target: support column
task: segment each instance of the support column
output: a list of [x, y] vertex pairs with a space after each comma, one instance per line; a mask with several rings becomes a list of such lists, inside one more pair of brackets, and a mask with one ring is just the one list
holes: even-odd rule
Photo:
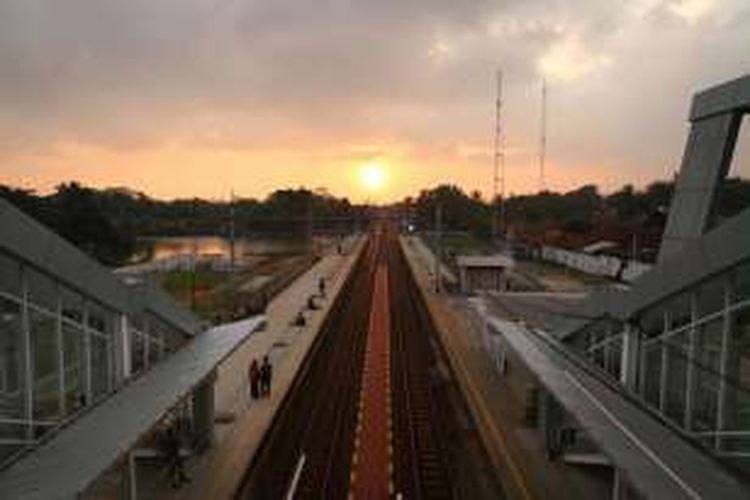
[[709, 222], [710, 211], [718, 183], [727, 175], [735, 146], [743, 114], [738, 109], [726, 113], [705, 117], [696, 117], [692, 119], [691, 128], [670, 208], [668, 220], [665, 228], [658, 261], [662, 262], [677, 252], [688, 243], [696, 240], [704, 233]]
[[115, 385], [118, 386], [132, 374], [132, 361], [129, 323], [126, 315], [120, 313], [117, 317], [117, 323], [115, 328], [114, 337]]
[[137, 467], [133, 451], [129, 451], [126, 456], [122, 471], [122, 479], [121, 484], [122, 486], [120, 498], [124, 500], [137, 500], [138, 495], [137, 476]]
[[214, 440], [214, 423], [215, 401], [214, 384], [216, 377], [216, 373], [214, 372], [194, 390], [192, 410], [193, 414], [194, 441], [193, 443], [196, 449], [203, 449], [211, 445]]
[[612, 500], [622, 500], [624, 499], [622, 483], [622, 475], [618, 468], [614, 468], [613, 473], [613, 483], [612, 494], [611, 496]]

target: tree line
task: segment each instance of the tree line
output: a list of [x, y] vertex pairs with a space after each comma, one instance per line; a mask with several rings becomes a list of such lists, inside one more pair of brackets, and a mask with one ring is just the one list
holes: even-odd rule
[[105, 264], [120, 265], [134, 253], [137, 239], [143, 237], [202, 235], [227, 236], [233, 219], [237, 236], [249, 236], [257, 234], [274, 234], [292, 237], [304, 237], [311, 228], [316, 232], [346, 232], [363, 223], [366, 213], [363, 207], [354, 205], [345, 198], [336, 198], [321, 190], [313, 191], [303, 188], [277, 190], [262, 200], [241, 197], [231, 201], [215, 201], [196, 198], [167, 201], [152, 198], [140, 192], [124, 188], [95, 189], [75, 182], [59, 184], [52, 193], [45, 196], [29, 190], [0, 185], [0, 195], [23, 211]]
[[[411, 214], [417, 226], [426, 229], [434, 228], [436, 221], [436, 207], [441, 204], [444, 229], [466, 231], [481, 240], [490, 241], [492, 234], [493, 216], [497, 217], [497, 223], [501, 233], [505, 232], [516, 240], [532, 244], [551, 244], [571, 248], [603, 239], [625, 244], [634, 238], [647, 253], [643, 260], [650, 260], [657, 251], [668, 213], [674, 188], [673, 182], [658, 181], [639, 189], [629, 184], [610, 194], [602, 194], [596, 185], [588, 185], [563, 193], [548, 191], [535, 194], [511, 196], [494, 205], [485, 201], [479, 192], [467, 193], [457, 186], [443, 185], [422, 192], [415, 198], [407, 198], [400, 206]], [[750, 207], [750, 181], [739, 178], [728, 178], [722, 182], [717, 192], [710, 218], [711, 226]]]
[[[72, 182], [60, 184], [51, 194], [42, 195], [33, 191], [0, 185], [0, 195], [106, 265], [119, 265], [133, 255], [138, 237], [202, 235], [228, 236], [230, 221], [234, 219], [236, 235], [272, 234], [302, 238], [309, 231], [342, 233], [366, 226], [369, 214], [368, 207], [352, 204], [347, 198], [337, 198], [322, 190], [313, 191], [303, 188], [278, 190], [261, 200], [239, 197], [233, 203], [195, 198], [168, 201], [155, 199], [136, 191], [124, 188], [96, 189]], [[640, 189], [627, 185], [609, 195], [601, 194], [596, 185], [588, 185], [563, 193], [547, 191], [536, 194], [511, 196], [497, 205], [490, 203], [478, 192], [467, 193], [456, 185], [439, 185], [395, 205], [422, 229], [434, 229], [436, 206], [442, 206], [444, 229], [456, 231], [464, 231], [483, 241], [491, 241], [493, 216], [497, 217], [499, 229], [517, 240], [532, 244], [553, 244], [570, 248], [599, 239], [620, 241], [636, 237], [644, 248], [657, 249], [674, 188], [673, 183], [659, 181]], [[729, 177], [719, 187], [711, 216], [712, 224], [731, 216], [750, 206], [750, 181]]]

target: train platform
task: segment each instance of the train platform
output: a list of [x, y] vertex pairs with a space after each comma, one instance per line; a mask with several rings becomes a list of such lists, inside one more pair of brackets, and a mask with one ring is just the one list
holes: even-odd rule
[[[327, 313], [361, 250], [363, 238], [349, 240], [344, 248], [344, 255], [338, 255], [334, 247], [316, 264], [271, 301], [266, 312], [267, 324], [265, 329], [256, 333], [219, 367], [215, 384], [216, 435], [214, 445], [199, 458], [189, 462], [190, 484], [176, 490], [163, 483], [159, 487], [140, 492], [139, 498], [164, 498], [186, 500], [231, 498], [242, 481], [248, 464], [256, 453], [320, 328]], [[268, 356], [273, 366], [273, 379], [271, 395], [267, 398], [251, 399], [247, 370], [254, 358], [260, 363], [264, 356]], [[310, 295], [318, 293], [318, 284], [321, 277], [327, 279], [326, 297], [315, 299], [318, 309], [311, 311], [306, 308]], [[301, 311], [305, 315], [306, 326], [297, 326], [293, 323]]]
[[518, 421], [517, 410], [506, 405], [508, 389], [496, 375], [495, 367], [485, 353], [480, 334], [484, 326], [474, 318], [473, 312], [464, 299], [434, 292], [432, 265], [433, 261], [416, 237], [401, 237], [401, 244], [432, 317], [453, 372], [470, 408], [478, 432], [496, 472], [502, 479], [509, 497], [522, 499], [545, 498], [573, 499], [582, 497], [575, 481], [555, 463], [551, 463], [532, 451], [532, 435], [526, 436], [511, 432], [509, 423]]

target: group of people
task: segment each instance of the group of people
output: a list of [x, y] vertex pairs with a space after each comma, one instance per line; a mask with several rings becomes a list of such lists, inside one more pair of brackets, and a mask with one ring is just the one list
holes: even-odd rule
[[257, 359], [253, 359], [250, 365], [248, 374], [250, 383], [250, 394], [253, 399], [257, 399], [261, 397], [269, 397], [271, 392], [272, 370], [272, 366], [269, 361], [268, 356], [264, 356], [262, 364], [259, 366]]

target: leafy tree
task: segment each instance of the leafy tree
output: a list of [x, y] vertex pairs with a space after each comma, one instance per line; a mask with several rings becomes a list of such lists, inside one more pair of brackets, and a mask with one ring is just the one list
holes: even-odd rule
[[133, 236], [117, 230], [111, 222], [102, 212], [98, 204], [94, 191], [74, 183], [60, 184], [50, 201], [54, 217], [52, 224], [53, 228], [62, 236], [83, 249], [105, 264], [115, 265], [126, 259], [134, 251], [135, 241]]

